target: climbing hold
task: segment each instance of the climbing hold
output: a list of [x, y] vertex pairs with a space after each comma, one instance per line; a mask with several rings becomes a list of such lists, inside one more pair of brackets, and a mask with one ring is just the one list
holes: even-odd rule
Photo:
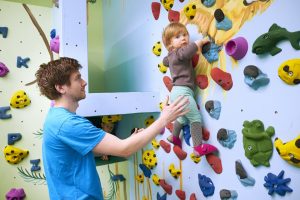
[[300, 83], [300, 59], [291, 59], [284, 62], [279, 66], [278, 70], [278, 74], [281, 80], [290, 85], [296, 85]]
[[60, 48], [60, 40], [59, 35], [56, 35], [55, 37], [50, 40], [50, 50], [58, 54], [59, 54]]
[[161, 146], [160, 145], [155, 138], [151, 141], [151, 143], [153, 147], [153, 148], [157, 149]]
[[56, 29], [52, 29], [50, 32], [50, 35], [51, 39], [55, 38], [56, 34]]
[[168, 68], [167, 66], [163, 65], [162, 61], [159, 65], [158, 63], [158, 67], [159, 71], [163, 73], [164, 74], [167, 72]]
[[260, 69], [253, 65], [249, 65], [244, 68], [244, 73], [245, 79], [244, 77], [244, 82], [253, 89], [256, 90], [260, 87], [267, 85], [269, 82], [270, 81], [266, 74], [263, 73]]
[[199, 60], [199, 54], [195, 53], [197, 54], [194, 54], [193, 58], [192, 56], [192, 64], [193, 68], [196, 68], [197, 65]]
[[206, 7], [208, 8], [213, 6], [215, 4], [216, 0], [201, 0], [202, 4]]
[[186, 198], [185, 191], [181, 190], [176, 190], [175, 193], [177, 197], [181, 200], [185, 200]]
[[225, 72], [219, 68], [217, 67], [211, 69], [211, 76], [213, 80], [225, 90], [227, 91], [231, 89], [233, 85], [232, 78], [230, 73]]
[[28, 68], [27, 62], [31, 59], [28, 57], [24, 58], [24, 59], [19, 56], [17, 56], [17, 67], [20, 68], [23, 66], [27, 68]]
[[121, 182], [126, 180], [124, 176], [121, 174], [115, 174], [117, 175], [113, 175], [112, 178], [113, 181], [121, 181]]
[[168, 11], [172, 8], [174, 4], [174, 0], [165, 0], [161, 1], [161, 2], [164, 8]]
[[177, 11], [173, 10], [169, 10], [168, 13], [168, 19], [170, 23], [175, 22], [179, 22], [180, 17], [180, 13]]
[[9, 192], [7, 192], [5, 196], [6, 198], [6, 200], [23, 200], [26, 196], [24, 189], [22, 188], [16, 189], [18, 188], [11, 188]]
[[243, 58], [246, 54], [248, 50], [248, 44], [247, 40], [243, 37], [238, 37], [233, 39], [232, 39], [227, 42], [225, 46], [225, 50], [228, 55], [232, 57], [236, 60], [239, 60]]
[[103, 116], [102, 118], [102, 122], [105, 123], [115, 123], [121, 120], [122, 118], [122, 116], [120, 115], [106, 115], [108, 116]]
[[183, 160], [187, 157], [187, 153], [180, 147], [178, 145], [174, 145], [173, 147], [173, 151], [178, 158], [179, 160]]
[[263, 34], [257, 38], [253, 44], [252, 48], [252, 52], [258, 55], [261, 54], [269, 53], [273, 56], [281, 52], [283, 50], [275, 45], [281, 41], [284, 40], [289, 40], [293, 48], [297, 50], [300, 50], [300, 44], [299, 46], [300, 36], [300, 31], [294, 32], [290, 32], [274, 23], [271, 27], [270, 27], [268, 32]]
[[293, 192], [293, 190], [288, 186], [287, 185], [291, 180], [291, 178], [283, 178], [284, 172], [284, 170], [282, 170], [277, 177], [274, 173], [268, 173], [267, 176], [264, 177], [265, 182], [267, 182], [263, 185], [269, 190], [268, 193], [269, 195], [273, 195], [273, 193], [276, 193], [280, 195], [281, 196], [285, 196], [286, 192]]
[[218, 30], [222, 30], [226, 31], [232, 28], [232, 21], [225, 16], [224, 12], [220, 9], [216, 9], [214, 13], [214, 16], [216, 20], [216, 27]]
[[27, 106], [31, 103], [31, 101], [27, 95], [25, 91], [21, 90], [17, 90], [19, 91], [15, 92], [11, 98], [10, 105], [11, 107], [16, 108], [18, 109], [23, 108]]
[[164, 150], [166, 153], [170, 153], [171, 149], [171, 145], [163, 140], [160, 140], [159, 145], [160, 143], [160, 145]]
[[17, 141], [21, 140], [22, 136], [20, 133], [8, 133], [8, 145], [12, 145]]
[[201, 157], [197, 156], [194, 155], [196, 154], [192, 153], [191, 152], [190, 157], [195, 164], [196, 162], [196, 164], [200, 162], [201, 161]]
[[209, 115], [213, 118], [218, 120], [220, 116], [221, 110], [221, 102], [216, 100], [210, 100], [205, 103], [205, 108]]
[[7, 37], [8, 31], [8, 27], [0, 27], [0, 34], [2, 34], [2, 37], [5, 38]]
[[289, 163], [295, 166], [300, 167], [300, 136], [299, 134], [296, 138], [290, 141], [283, 143], [281, 139], [277, 138], [275, 140], [274, 144], [278, 154], [282, 157], [281, 158], [285, 160]]
[[153, 46], [152, 51], [156, 56], [160, 56], [162, 51], [162, 46], [160, 41], [156, 42]]
[[159, 182], [160, 186], [165, 190], [166, 194], [167, 192], [170, 196], [172, 193], [172, 186], [167, 183], [164, 179], [160, 179]]
[[181, 170], [180, 169], [176, 169], [174, 164], [170, 164], [169, 169], [170, 174], [176, 179], [181, 175]]
[[230, 149], [233, 147], [236, 141], [237, 135], [235, 131], [234, 130], [230, 130], [222, 128], [218, 130], [217, 136], [218, 142], [224, 147], [226, 147]]
[[157, 200], [167, 200], [167, 193], [164, 193], [164, 195], [160, 196], [159, 192], [157, 192]]
[[207, 75], [197, 75], [196, 78], [196, 82], [199, 88], [202, 89], [206, 89], [208, 85], [208, 79]]
[[2, 77], [6, 76], [9, 71], [9, 70], [4, 63], [0, 62], [0, 77]]
[[271, 137], [275, 134], [275, 130], [272, 126], [268, 127], [265, 131], [264, 127], [264, 123], [259, 120], [253, 120], [252, 122], [246, 121], [244, 121], [243, 126], [244, 128], [242, 129], [243, 137], [243, 146], [245, 151], [245, 155], [250, 161], [252, 165], [256, 167], [260, 165], [263, 165], [268, 167], [270, 166], [269, 159], [271, 158], [273, 151], [273, 144], [271, 140]]
[[212, 153], [206, 155], [206, 159], [209, 164], [214, 171], [215, 173], [220, 174], [221, 174], [223, 169], [222, 167], [222, 163], [220, 158], [216, 155]]
[[144, 124], [146, 128], [152, 124], [155, 120], [153, 115], [148, 116], [145, 120], [144, 123]]
[[155, 20], [158, 20], [160, 13], [161, 4], [158, 2], [152, 2], [151, 4], [151, 8], [153, 16]]
[[149, 169], [153, 169], [156, 165], [157, 167], [157, 158], [155, 153], [154, 150], [147, 150], [143, 152], [142, 158], [143, 164]]
[[152, 180], [154, 184], [158, 186], [159, 185], [159, 181], [160, 179], [158, 175], [157, 174], [153, 174], [152, 176]]
[[31, 172], [35, 171], [39, 171], [41, 168], [42, 167], [38, 166], [40, 162], [40, 159], [33, 159], [35, 160], [30, 160], [31, 165], [32, 163]]
[[205, 197], [212, 196], [214, 193], [215, 187], [212, 181], [209, 177], [207, 177], [204, 175], [198, 174], [198, 181], [200, 188], [202, 192]]
[[144, 181], [144, 174], [139, 174], [135, 176], [135, 178], [139, 183], [143, 183]]
[[187, 125], [185, 125], [182, 127], [183, 133], [183, 137], [187, 145], [188, 144], [190, 147], [190, 140], [191, 136], [190, 131], [190, 127], [187, 123]]
[[238, 196], [238, 194], [235, 190], [231, 190], [224, 189], [220, 190], [220, 192], [219, 192], [221, 200], [236, 200]]
[[235, 168], [236, 174], [240, 182], [245, 186], [253, 186], [255, 183], [255, 179], [248, 175], [241, 162], [241, 160], [236, 160], [235, 163]]
[[196, 14], [196, 4], [188, 4], [183, 8], [184, 12], [184, 13], [189, 20], [195, 19], [194, 18]]
[[10, 106], [6, 106], [4, 107], [0, 107], [0, 119], [8, 119], [12, 117], [12, 115], [10, 114], [5, 113], [9, 110], [10, 110]]
[[173, 85], [173, 83], [171, 82], [173, 82], [171, 78], [168, 76], [164, 76], [163, 79], [163, 81], [165, 85], [169, 92], [171, 92]]
[[144, 175], [148, 178], [150, 178], [151, 174], [152, 174], [150, 170], [147, 166], [143, 164], [139, 164], [139, 168], [142, 170]]
[[190, 200], [197, 200], [195, 193], [192, 193], [190, 196]]
[[167, 124], [166, 127], [172, 134], [173, 131], [173, 123], [171, 122]]
[[218, 45], [212, 42], [210, 42], [209, 48], [204, 46], [203, 46], [206, 52], [203, 51], [202, 53], [203, 55], [209, 63], [212, 63], [218, 60], [219, 55], [219, 51], [221, 51], [222, 47], [223, 46], [218, 46]]
[[5, 159], [6, 159], [8, 163], [12, 164], [16, 164], [22, 161], [29, 153], [29, 151], [27, 150], [22, 150], [11, 145], [7, 145], [6, 147], [5, 145], [4, 151]]

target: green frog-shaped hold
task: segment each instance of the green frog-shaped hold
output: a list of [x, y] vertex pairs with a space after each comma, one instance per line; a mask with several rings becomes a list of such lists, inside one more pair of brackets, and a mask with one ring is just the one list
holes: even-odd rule
[[263, 165], [268, 167], [270, 166], [269, 159], [271, 158], [273, 151], [273, 144], [271, 138], [275, 133], [275, 129], [271, 126], [269, 127], [265, 130], [263, 122], [259, 120], [254, 120], [250, 122], [248, 121], [244, 121], [243, 126], [244, 128], [242, 129], [243, 137], [243, 146], [245, 151], [245, 155], [250, 161], [252, 165], [256, 167], [260, 165]]

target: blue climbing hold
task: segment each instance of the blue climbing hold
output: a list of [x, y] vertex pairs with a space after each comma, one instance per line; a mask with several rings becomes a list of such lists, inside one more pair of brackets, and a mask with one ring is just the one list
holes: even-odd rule
[[212, 196], [214, 193], [215, 187], [212, 181], [209, 177], [207, 177], [204, 175], [198, 174], [198, 181], [200, 188], [202, 192], [205, 197], [210, 196]]
[[184, 125], [182, 129], [183, 131], [183, 136], [186, 143], [187, 144], [190, 146], [190, 140], [191, 136], [190, 131], [190, 126], [188, 125]]
[[220, 50], [221, 52], [222, 46], [218, 46], [218, 45], [212, 42], [210, 42], [211, 44], [209, 50], [203, 54], [203, 55], [209, 63], [212, 63], [218, 60], [218, 54]]
[[8, 133], [8, 145], [12, 145], [17, 141], [21, 140], [22, 136], [20, 133]]
[[215, 4], [216, 0], [202, 0], [202, 2], [201, 0], [202, 4], [208, 8], [213, 6]]
[[0, 119], [8, 119], [12, 117], [12, 115], [10, 114], [5, 113], [9, 110], [10, 110], [10, 106], [5, 106], [7, 107], [0, 107]]
[[55, 38], [56, 34], [56, 29], [52, 29], [50, 33], [50, 35], [51, 39]]
[[23, 66], [27, 68], [28, 68], [27, 62], [31, 59], [27, 57], [23, 59], [19, 56], [17, 58], [17, 67], [20, 68]]
[[8, 31], [8, 27], [0, 27], [0, 34], [2, 34], [2, 37], [5, 38], [7, 37]]
[[144, 176], [147, 176], [145, 177], [150, 178], [151, 174], [152, 174], [150, 170], [147, 166], [143, 164], [139, 164], [140, 169], [143, 171]]
[[263, 185], [269, 190], [268, 193], [269, 195], [273, 195], [274, 192], [280, 195], [280, 196], [284, 196], [286, 193], [287, 192], [292, 192], [293, 190], [289, 187], [286, 184], [290, 182], [292, 180], [289, 178], [284, 179], [283, 176], [284, 174], [284, 170], [282, 170], [277, 177], [275, 174], [269, 173], [264, 178], [265, 182], [267, 182]]
[[38, 166], [40, 162], [40, 159], [32, 159], [34, 160], [30, 160], [31, 165], [32, 163], [31, 172], [35, 171], [39, 171], [41, 168], [42, 167]]
[[164, 193], [164, 195], [160, 196], [159, 192], [157, 192], [157, 200], [166, 200], [167, 198], [167, 193]]
[[112, 180], [115, 181], [125, 181], [126, 180], [124, 176], [122, 174], [119, 174], [112, 176]]

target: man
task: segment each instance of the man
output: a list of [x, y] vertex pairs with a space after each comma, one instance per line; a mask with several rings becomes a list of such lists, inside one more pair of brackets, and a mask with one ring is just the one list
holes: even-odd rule
[[188, 103], [188, 98], [179, 97], [175, 102], [165, 107], [160, 116], [151, 126], [123, 140], [94, 126], [86, 119], [76, 114], [76, 110], [78, 106], [78, 102], [86, 97], [85, 90], [86, 83], [82, 78], [79, 70], [81, 67], [77, 60], [67, 57], [52, 61], [47, 64], [42, 64], [36, 73], [37, 83], [40, 89], [41, 93], [51, 100], [55, 100], [54, 106], [50, 108], [46, 117], [44, 125], [44, 135], [42, 149], [44, 169], [46, 175], [50, 199], [55, 200], [75, 200], [94, 199], [99, 200], [103, 199], [101, 184], [97, 172], [93, 153], [100, 154], [127, 157], [139, 150], [153, 139], [157, 135], [161, 132], [165, 125], [188, 112], [185, 107]]

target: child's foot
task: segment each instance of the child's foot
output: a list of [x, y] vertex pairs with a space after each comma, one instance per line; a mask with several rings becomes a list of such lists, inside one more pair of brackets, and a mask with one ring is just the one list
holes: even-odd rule
[[184, 160], [187, 156], [187, 153], [186, 152], [181, 149], [183, 148], [178, 147], [180, 146], [174, 145], [173, 148], [173, 150], [176, 155], [180, 160]]
[[181, 148], [182, 148], [182, 144], [180, 138], [173, 135], [170, 135], [167, 139], [169, 142], [180, 147]]
[[194, 152], [195, 156], [201, 156], [209, 154], [218, 150], [215, 146], [208, 144], [201, 144], [201, 145], [194, 147]]

